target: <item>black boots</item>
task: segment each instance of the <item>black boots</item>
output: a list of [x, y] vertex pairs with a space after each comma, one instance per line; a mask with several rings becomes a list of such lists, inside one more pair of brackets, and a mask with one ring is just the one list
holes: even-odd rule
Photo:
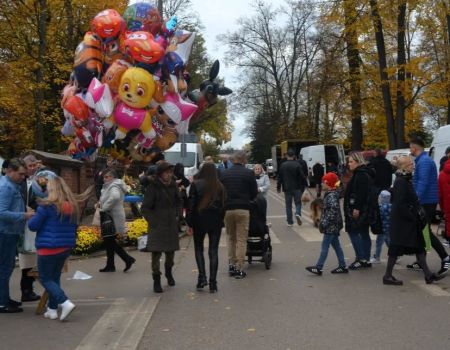
[[161, 285], [161, 275], [157, 274], [153, 274], [153, 280], [154, 282], [153, 289], [155, 293], [162, 293], [163, 291]]
[[211, 281], [210, 279], [209, 285], [209, 289], [210, 293], [214, 293], [218, 291], [217, 286], [217, 282], [215, 281]]
[[106, 266], [102, 269], [99, 270], [99, 272], [115, 272], [116, 270], [115, 271], [115, 266], [107, 266], [109, 265]]
[[23, 290], [22, 292], [21, 301], [24, 302], [32, 302], [40, 300], [40, 295], [38, 295], [32, 290]]
[[198, 277], [198, 281], [196, 287], [197, 290], [202, 290], [206, 285], [207, 287], [208, 283], [206, 277], [206, 276], [199, 275]]
[[125, 262], [125, 267], [123, 271], [123, 272], [127, 272], [136, 261], [133, 257], [129, 256], [129, 257]]
[[172, 268], [166, 268], [165, 271], [165, 276], [167, 279], [168, 285], [171, 286], [175, 286], [175, 281], [172, 274]]

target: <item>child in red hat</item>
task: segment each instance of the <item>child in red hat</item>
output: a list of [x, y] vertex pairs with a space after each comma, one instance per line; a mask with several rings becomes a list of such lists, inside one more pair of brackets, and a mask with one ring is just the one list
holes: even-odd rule
[[340, 244], [339, 237], [339, 232], [343, 227], [343, 223], [340, 206], [338, 189], [340, 184], [338, 176], [332, 172], [328, 172], [322, 178], [322, 184], [325, 191], [323, 211], [320, 219], [319, 226], [320, 232], [324, 234], [322, 244], [320, 256], [316, 265], [306, 267], [306, 270], [312, 273], [320, 276], [322, 273], [324, 264], [327, 257], [330, 245], [332, 246], [336, 253], [339, 262], [339, 266], [331, 271], [333, 274], [348, 273], [348, 269], [345, 262], [343, 251]]

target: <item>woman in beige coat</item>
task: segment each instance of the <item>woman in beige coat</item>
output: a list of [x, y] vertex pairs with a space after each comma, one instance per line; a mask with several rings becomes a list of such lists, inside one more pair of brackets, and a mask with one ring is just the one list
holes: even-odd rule
[[[116, 170], [106, 170], [103, 174], [104, 185], [103, 185], [99, 202], [100, 211], [106, 212], [113, 218], [116, 234], [121, 235], [126, 233], [125, 213], [123, 203], [124, 205], [124, 197], [127, 191], [126, 185], [118, 176]], [[135, 261], [135, 259], [125, 252], [125, 250], [116, 242], [116, 236], [110, 236], [106, 237], [103, 237], [107, 255], [107, 262], [105, 268], [98, 270], [101, 272], [115, 272], [114, 254], [116, 253], [125, 263], [125, 267], [124, 272], [127, 272]]]

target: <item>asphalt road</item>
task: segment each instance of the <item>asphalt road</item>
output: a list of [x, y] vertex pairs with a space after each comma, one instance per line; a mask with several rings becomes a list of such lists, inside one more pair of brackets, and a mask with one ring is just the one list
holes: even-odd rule
[[[47, 320], [33, 314], [34, 305], [25, 306], [25, 313], [14, 315], [0, 315], [0, 349], [149, 349], [153, 350], [262, 349], [359, 349], [450, 349], [449, 315], [450, 307], [450, 276], [434, 285], [426, 285], [420, 272], [406, 271], [405, 265], [413, 258], [403, 257], [394, 274], [405, 282], [403, 287], [383, 286], [382, 281], [386, 259], [386, 249], [384, 249], [382, 263], [364, 271], [352, 271], [347, 275], [332, 275], [328, 272], [338, 264], [334, 253], [331, 249], [322, 276], [311, 276], [303, 267], [316, 263], [320, 250], [321, 236], [308, 219], [308, 208], [304, 208], [303, 225], [290, 228], [286, 225], [283, 196], [272, 189], [269, 195], [269, 220], [272, 224], [273, 261], [271, 270], [266, 270], [263, 264], [256, 262], [246, 268], [249, 277], [240, 281], [227, 276], [226, 236], [221, 239], [218, 283], [219, 293], [197, 292], [195, 288], [197, 276], [192, 240], [189, 236], [181, 240], [182, 249], [176, 254], [175, 287], [168, 287], [164, 278], [164, 293], [156, 296], [152, 291], [149, 254], [132, 252], [139, 261], [127, 275], [120, 272], [121, 263], [117, 262], [118, 273], [101, 274], [96, 271], [104, 264], [104, 257], [70, 262], [70, 272], [62, 278], [65, 289], [78, 307], [67, 323]], [[347, 235], [343, 232], [341, 240], [348, 263], [353, 262], [354, 254]], [[94, 277], [85, 281], [67, 280], [77, 269]], [[429, 262], [434, 271], [440, 268], [436, 253], [430, 252]], [[19, 273], [15, 271], [11, 287], [18, 286]], [[19, 296], [15, 287], [14, 296]]]

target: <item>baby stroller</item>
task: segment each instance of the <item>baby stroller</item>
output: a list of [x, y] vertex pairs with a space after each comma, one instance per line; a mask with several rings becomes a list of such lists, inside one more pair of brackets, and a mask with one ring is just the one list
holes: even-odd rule
[[247, 253], [249, 265], [253, 262], [253, 257], [262, 257], [259, 261], [264, 262], [266, 269], [270, 269], [272, 258], [272, 251], [271, 240], [269, 232], [269, 228], [266, 223], [266, 213], [267, 203], [265, 198], [263, 195], [259, 194], [254, 201], [250, 202], [250, 212], [249, 233], [247, 241]]

